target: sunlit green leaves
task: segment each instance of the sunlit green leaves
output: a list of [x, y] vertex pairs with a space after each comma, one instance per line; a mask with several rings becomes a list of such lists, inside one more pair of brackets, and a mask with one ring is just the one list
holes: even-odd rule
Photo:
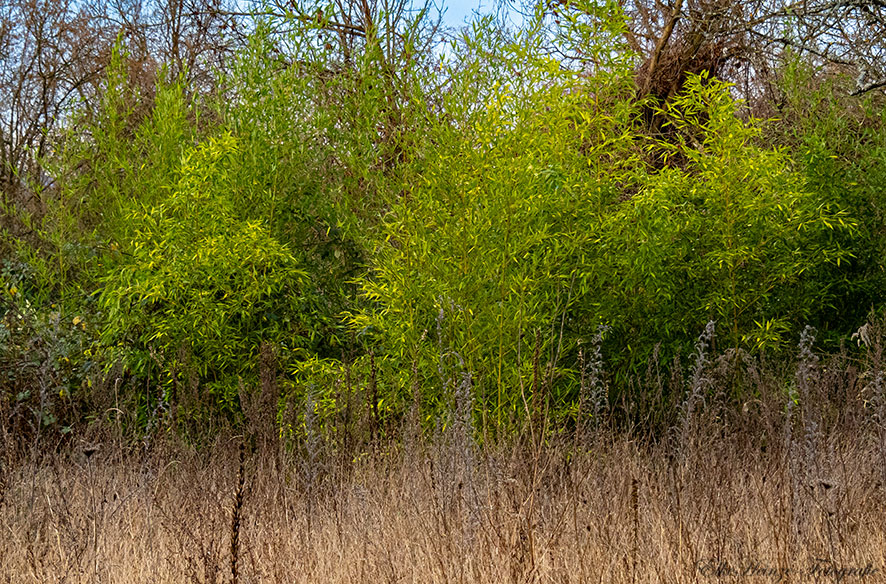
[[[371, 323], [383, 333], [386, 346], [405, 364], [413, 364], [436, 380], [427, 393], [446, 391], [450, 367], [463, 368], [472, 373], [479, 402], [499, 422], [510, 418], [525, 404], [519, 388], [532, 385], [532, 358], [537, 349], [549, 359], [558, 344], [555, 331], [588, 289], [577, 275], [600, 235], [601, 215], [617, 198], [617, 183], [630, 180], [636, 158], [632, 149], [631, 108], [604, 112], [598, 105], [616, 97], [592, 78], [583, 78], [553, 62], [529, 29], [506, 46], [497, 48], [489, 74], [466, 65], [454, 70], [452, 86], [456, 133], [445, 126], [436, 129], [437, 147], [427, 158], [423, 173], [385, 219], [383, 239], [376, 245], [371, 275], [360, 282], [364, 296], [375, 304], [370, 311], [354, 317], [354, 325]], [[495, 38], [494, 31], [477, 26], [463, 48], [468, 63]], [[480, 98], [478, 109], [462, 108], [458, 103]], [[443, 360], [443, 355], [457, 355], [457, 359]], [[520, 73], [506, 79], [505, 72]]]
[[182, 152], [177, 184], [171, 186], [168, 197], [154, 205], [137, 207], [128, 217], [132, 238], [122, 244], [117, 267], [105, 277], [102, 304], [109, 314], [104, 342], [112, 346], [120, 337], [170, 357], [183, 348], [193, 353], [200, 375], [216, 382], [227, 376], [249, 375], [259, 346], [263, 341], [303, 345], [299, 338], [310, 333], [299, 313], [306, 306], [303, 299], [307, 276], [297, 255], [273, 236], [265, 222], [236, 215], [238, 143], [230, 134], [222, 134]]
[[[662, 112], [676, 132], [650, 145], [666, 167], [646, 175], [642, 189], [608, 218], [604, 231], [609, 253], [601, 259], [611, 265], [609, 273], [618, 273], [622, 286], [612, 282], [612, 318], [626, 318], [635, 333], [653, 340], [666, 326], [686, 337], [711, 318], [732, 334], [728, 342], [736, 345], [746, 341], [757, 347], [778, 344], [781, 335], [788, 332], [785, 321], [797, 323], [808, 317], [819, 299], [813, 295], [798, 302], [798, 292], [807, 272], [821, 265], [844, 261], [850, 254], [834, 243], [834, 232], [851, 233], [854, 223], [846, 214], [805, 189], [803, 177], [795, 173], [787, 154], [754, 145], [760, 131], [754, 122], [745, 123], [736, 117], [734, 104], [724, 83], [698, 76], [690, 79], [685, 93], [677, 97]], [[767, 327], [761, 337], [758, 322], [781, 323]]]

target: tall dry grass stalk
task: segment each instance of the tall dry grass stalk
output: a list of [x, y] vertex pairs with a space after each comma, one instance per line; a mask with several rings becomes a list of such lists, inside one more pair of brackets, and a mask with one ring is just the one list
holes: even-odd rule
[[231, 584], [238, 584], [240, 571], [240, 530], [244, 504], [245, 488], [246, 449], [245, 442], [241, 440], [239, 448], [239, 460], [236, 492], [232, 509], [230, 566], [231, 570]]

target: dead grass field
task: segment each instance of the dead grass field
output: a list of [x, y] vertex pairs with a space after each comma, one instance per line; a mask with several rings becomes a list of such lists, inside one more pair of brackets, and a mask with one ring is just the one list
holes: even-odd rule
[[7, 473], [0, 511], [0, 582], [205, 583], [232, 581], [232, 538], [236, 530], [237, 582], [495, 583], [546, 582], [886, 582], [886, 496], [883, 461], [878, 445], [855, 436], [823, 435], [818, 452], [808, 451], [808, 440], [766, 448], [737, 437], [712, 437], [679, 447], [642, 447], [628, 438], [598, 439], [578, 450], [570, 443], [477, 450], [456, 446], [458, 441], [374, 450], [350, 461], [330, 457], [309, 462], [274, 449], [244, 450], [239, 529], [232, 525], [241, 466], [237, 438], [220, 439], [214, 447], [201, 451], [170, 445], [137, 451], [107, 444], [89, 457], [80, 447], [36, 462], [21, 463]]
[[[368, 408], [354, 425], [339, 424], [334, 434], [313, 433], [306, 414], [303, 437], [280, 441], [273, 411], [245, 404], [240, 436], [221, 429], [208, 433], [212, 441], [197, 449], [178, 436], [174, 417], [142, 440], [123, 437], [122, 426], [98, 422], [62, 446], [47, 444], [37, 433], [29, 443], [0, 425], [0, 583], [390, 583], [439, 584], [783, 582], [798, 583], [886, 582], [886, 363], [881, 341], [859, 359], [840, 354], [822, 361], [801, 341], [799, 359], [787, 369], [768, 368], [735, 352], [707, 360], [701, 344], [688, 377], [676, 366], [668, 381], [653, 370], [627, 403], [593, 405], [591, 423], [569, 428], [548, 427], [549, 411], [527, 412], [524, 430], [498, 444], [473, 426], [468, 407], [454, 399], [452, 423], [430, 436], [418, 427], [418, 409], [398, 429], [386, 428], [378, 440]], [[274, 403], [274, 383], [266, 383], [257, 403]]]

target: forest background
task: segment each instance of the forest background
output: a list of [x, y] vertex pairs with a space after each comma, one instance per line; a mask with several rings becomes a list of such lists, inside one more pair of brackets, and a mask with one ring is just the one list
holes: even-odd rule
[[[886, 225], [886, 7], [880, 2], [754, 0], [566, 1], [500, 7], [455, 31], [441, 25], [439, 6], [398, 0], [238, 3], [221, 0], [5, 0], [0, 7], [0, 428], [6, 454], [28, 445], [51, 449], [104, 424], [136, 439], [167, 431], [199, 445], [223, 429], [264, 424], [292, 447], [347, 449], [416, 431], [426, 435], [461, 426], [478, 442], [493, 442], [526, 432], [581, 434], [601, 423], [659, 438], [698, 400], [714, 394], [736, 415], [746, 415], [765, 398], [800, 404], [803, 384], [796, 362], [833, 354], [854, 367], [871, 356], [886, 297]], [[762, 369], [777, 380], [766, 397], [748, 380]], [[706, 384], [712, 350], [729, 372]]]

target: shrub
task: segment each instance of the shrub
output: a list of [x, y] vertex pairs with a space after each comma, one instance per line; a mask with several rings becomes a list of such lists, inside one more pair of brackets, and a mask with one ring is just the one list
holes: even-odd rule
[[[799, 327], [829, 294], [807, 286], [807, 277], [822, 264], [840, 265], [851, 255], [839, 239], [852, 231], [853, 223], [844, 211], [808, 190], [783, 151], [757, 147], [758, 124], [739, 120], [727, 85], [700, 75], [688, 80], [686, 91], [660, 112], [674, 129], [665, 137], [646, 139], [632, 128], [632, 109], [621, 110], [621, 118], [593, 107], [605, 98], [600, 80], [585, 82], [548, 69], [524, 70], [533, 91], [522, 94], [504, 85], [473, 120], [473, 133], [442, 144], [422, 179], [386, 218], [384, 238], [373, 257], [373, 276], [362, 281], [363, 291], [378, 309], [354, 318], [358, 326], [372, 325], [382, 332], [383, 343], [406, 365], [414, 363], [443, 388], [447, 367], [462, 368], [475, 377], [480, 408], [501, 422], [541, 404], [573, 410], [577, 398], [575, 340], [592, 335], [601, 322], [614, 327], [606, 346], [617, 372], [637, 369], [660, 341], [668, 357], [691, 346], [692, 338], [710, 319], [722, 323], [729, 346], [772, 351], [784, 346], [784, 334]], [[644, 144], [651, 157], [638, 156], [638, 145]]]

